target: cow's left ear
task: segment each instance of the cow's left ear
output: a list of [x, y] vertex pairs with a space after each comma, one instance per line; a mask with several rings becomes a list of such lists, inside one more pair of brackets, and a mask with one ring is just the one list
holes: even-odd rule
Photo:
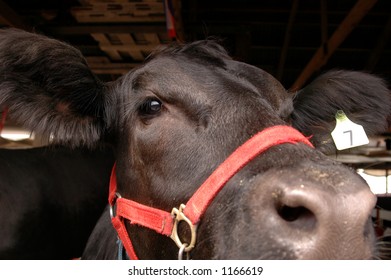
[[41, 35], [30, 33], [15, 29], [2, 29], [0, 33], [0, 107], [8, 107], [10, 117], [20, 122], [27, 127], [40, 133], [49, 133], [53, 135], [55, 140], [72, 146], [81, 145], [91, 146], [101, 138], [109, 124], [106, 115], [107, 107], [109, 103], [107, 99], [107, 87], [92, 73], [80, 51], [69, 45]]
[[368, 136], [374, 135], [385, 132], [388, 128], [388, 121], [391, 110], [391, 96], [390, 91], [387, 87], [385, 81], [378, 77], [367, 73], [352, 71], [333, 70], [320, 76], [307, 86], [301, 90], [297, 92], [293, 100], [294, 109], [291, 115], [292, 125], [299, 130], [306, 136], [312, 136], [311, 139], [315, 147], [325, 153], [332, 153], [337, 150], [332, 139], [331, 134], [336, 124], [335, 116], [338, 110], [343, 110], [349, 119], [354, 122], [363, 126]]

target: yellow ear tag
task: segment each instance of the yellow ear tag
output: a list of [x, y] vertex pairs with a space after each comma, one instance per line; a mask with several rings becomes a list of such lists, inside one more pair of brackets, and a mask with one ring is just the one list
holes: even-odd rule
[[342, 110], [338, 110], [335, 116], [336, 118], [336, 125], [334, 129], [331, 133], [333, 139], [337, 149], [342, 150], [359, 146], [368, 144], [369, 140], [365, 132], [364, 128], [360, 125], [353, 122], [348, 118]]

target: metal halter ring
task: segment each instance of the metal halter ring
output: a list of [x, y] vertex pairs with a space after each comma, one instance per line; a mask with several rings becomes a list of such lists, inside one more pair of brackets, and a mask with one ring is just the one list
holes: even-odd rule
[[113, 204], [110, 204], [110, 208], [109, 208], [111, 220], [112, 219], [114, 218], [116, 213], [114, 213], [115, 211], [116, 199], [123, 197], [117, 192], [115, 194], [116, 196], [115, 201], [114, 199]]
[[[183, 212], [185, 205], [181, 204], [179, 208], [179, 211], [177, 208], [173, 208], [171, 213], [175, 220], [174, 221], [173, 229], [170, 237], [176, 244], [180, 250], [181, 251], [187, 252], [191, 251], [194, 247], [196, 242], [196, 237], [197, 225], [193, 225], [192, 223], [189, 219]], [[178, 233], [178, 225], [180, 221], [185, 221], [188, 225], [190, 229], [191, 233], [191, 237], [190, 244], [185, 243], [181, 241], [179, 236]]]
[[[183, 260], [183, 255], [184, 251], [187, 246], [187, 243], [184, 243], [179, 249], [178, 256], [178, 260]], [[189, 260], [190, 258], [188, 251], [186, 254], [186, 259]]]

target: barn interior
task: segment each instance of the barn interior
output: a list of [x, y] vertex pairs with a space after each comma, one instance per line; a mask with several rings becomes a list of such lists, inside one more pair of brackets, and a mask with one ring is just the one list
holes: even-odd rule
[[[0, 27], [13, 27], [44, 34], [67, 42], [81, 50], [93, 71], [104, 81], [114, 80], [138, 65], [157, 47], [175, 41], [187, 42], [212, 37], [218, 38], [235, 59], [260, 67], [273, 75], [292, 93], [307, 84], [319, 74], [330, 69], [346, 69], [370, 72], [382, 76], [391, 86], [391, 0], [217, 0], [211, 1], [199, 0], [29, 0], [0, 0]], [[381, 234], [391, 234], [391, 188], [389, 176], [391, 169], [391, 127], [383, 133], [371, 138], [367, 145], [338, 152], [334, 158], [357, 169], [368, 181], [378, 195], [378, 206], [373, 216]], [[7, 108], [0, 108], [0, 147], [10, 149], [35, 147], [49, 144], [51, 135], [39, 135], [25, 129], [7, 116]]]

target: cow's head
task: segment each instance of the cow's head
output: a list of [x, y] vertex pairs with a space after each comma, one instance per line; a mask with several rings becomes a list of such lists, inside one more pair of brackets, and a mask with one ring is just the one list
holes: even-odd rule
[[[330, 132], [328, 125], [334, 121], [326, 109], [343, 109], [344, 113], [370, 117], [357, 119], [371, 132], [384, 131], [391, 104], [387, 89], [380, 79], [363, 73], [335, 72], [318, 80], [303, 92], [298, 92], [295, 102], [277, 80], [267, 73], [255, 67], [232, 60], [220, 46], [210, 40], [168, 48], [153, 55], [145, 64], [112, 83], [105, 85], [96, 79], [77, 50], [60, 42], [40, 36], [14, 30], [5, 30], [0, 32], [0, 105], [8, 106], [10, 113], [31, 128], [41, 132], [52, 133], [55, 139], [74, 145], [92, 145], [102, 137], [111, 140], [116, 147], [118, 190], [122, 197], [167, 211], [186, 202], [209, 175], [239, 146], [256, 133], [272, 126], [290, 123], [296, 126], [314, 139], [327, 139]], [[365, 182], [352, 170], [329, 159], [321, 153], [301, 143], [275, 145], [253, 160], [231, 179], [209, 207], [198, 226], [197, 245], [191, 252], [191, 258], [265, 258], [269, 259], [370, 258], [375, 254], [373, 241], [374, 237], [369, 218], [375, 199]], [[179, 249], [171, 240], [151, 230], [126, 223], [127, 228], [139, 258], [176, 258]], [[329, 141], [313, 141], [317, 147], [330, 149]], [[362, 101], [352, 106], [352, 94]], [[324, 97], [332, 92], [336, 97]], [[343, 91], [349, 88], [349, 97]], [[186, 228], [180, 233], [186, 237]], [[313, 117], [313, 111], [317, 113], [318, 119]], [[348, 85], [358, 83], [355, 88]]]

